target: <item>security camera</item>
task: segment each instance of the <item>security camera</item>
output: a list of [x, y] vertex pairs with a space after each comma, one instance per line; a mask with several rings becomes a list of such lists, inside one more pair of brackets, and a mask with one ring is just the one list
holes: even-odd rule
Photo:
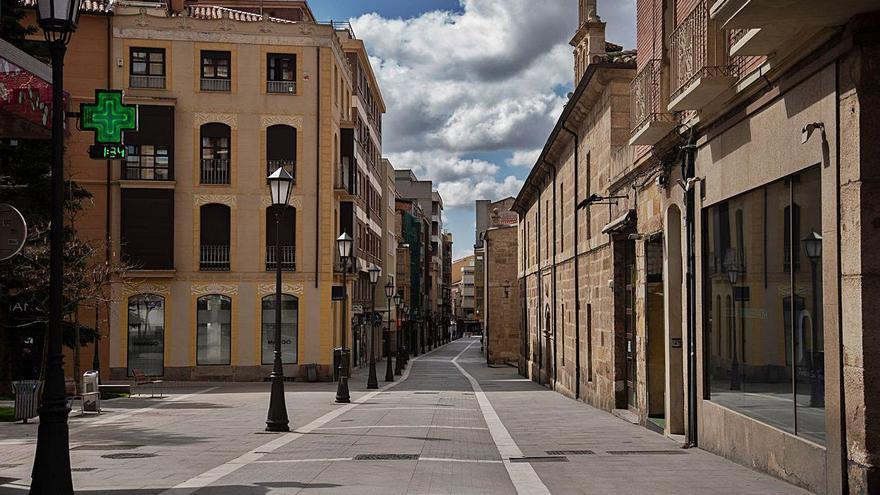
[[820, 122], [815, 122], [805, 125], [802, 129], [802, 134], [801, 143], [806, 144], [809, 140], [813, 132], [818, 129], [822, 131], [823, 136], [825, 132], [825, 127], [824, 123]]

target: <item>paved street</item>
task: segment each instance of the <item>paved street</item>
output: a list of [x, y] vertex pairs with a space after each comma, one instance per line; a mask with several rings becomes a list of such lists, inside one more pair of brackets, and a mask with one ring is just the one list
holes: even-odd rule
[[[312, 493], [400, 494], [621, 493], [798, 493], [806, 492], [698, 449], [681, 450], [673, 441], [519, 378], [512, 367], [488, 368], [481, 358], [478, 339], [462, 339], [412, 361], [405, 378], [370, 394], [364, 389], [363, 375], [353, 379], [353, 404], [334, 404], [335, 387], [332, 383], [287, 385], [287, 404], [295, 431], [288, 434], [263, 433], [269, 386], [262, 384], [172, 384], [164, 399], [143, 397], [105, 401], [105, 415], [71, 418], [71, 454], [77, 493], [155, 495], [246, 495]], [[0, 494], [26, 494], [34, 447], [35, 425], [7, 424], [0, 425]], [[572, 436], [570, 424], [579, 424], [578, 434]]]

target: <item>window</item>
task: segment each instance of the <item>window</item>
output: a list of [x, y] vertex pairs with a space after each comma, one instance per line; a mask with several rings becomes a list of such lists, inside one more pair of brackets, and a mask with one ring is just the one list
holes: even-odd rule
[[231, 310], [232, 302], [230, 298], [222, 295], [209, 295], [198, 298], [197, 303], [197, 365], [230, 365], [231, 351]]
[[[298, 334], [298, 299], [292, 295], [282, 294], [281, 307], [281, 355], [283, 364], [297, 364]], [[275, 294], [262, 297], [262, 357], [261, 362], [265, 365], [272, 364], [274, 360], [275, 309]]]
[[128, 305], [128, 376], [132, 376], [135, 370], [143, 372], [145, 376], [163, 376], [164, 352], [165, 302], [163, 297], [152, 294], [141, 294], [129, 298]]
[[165, 89], [165, 49], [159, 48], [136, 48], [132, 47], [130, 51], [130, 88]]
[[266, 140], [267, 176], [272, 174], [279, 168], [284, 168], [295, 180], [296, 174], [297, 130], [293, 127], [285, 125], [274, 125], [267, 128], [266, 135]]
[[207, 204], [200, 207], [200, 271], [229, 271], [231, 266], [230, 259], [230, 207], [220, 204]]
[[174, 219], [173, 220], [174, 191], [170, 189], [135, 189], [123, 188], [121, 192], [121, 249], [124, 260], [140, 270], [168, 270], [174, 268], [173, 259]]
[[[266, 209], [266, 270], [275, 270], [278, 260], [282, 265], [282, 270], [291, 271], [296, 269], [295, 256], [296, 209], [289, 206], [285, 207], [280, 216], [279, 222], [276, 226], [276, 207], [271, 206]], [[280, 241], [280, 247], [276, 245], [276, 239]]]
[[127, 180], [173, 180], [174, 106], [140, 105], [138, 111], [139, 129], [135, 131], [129, 131], [125, 132], [126, 156], [122, 163], [122, 177]]
[[231, 130], [229, 126], [221, 123], [209, 123], [201, 126], [200, 132], [201, 146], [200, 156], [201, 160], [201, 167], [200, 180], [201, 184], [230, 184], [230, 161], [231, 151], [230, 147], [231, 135]]
[[[718, 344], [705, 347], [708, 353], [707, 380], [710, 385], [710, 400], [772, 426], [819, 443], [825, 443], [824, 334], [822, 323], [822, 280], [819, 257], [809, 260], [803, 241], [812, 232], [821, 232], [821, 185], [819, 169], [813, 168], [704, 209], [704, 218], [708, 219], [703, 245], [706, 250], [716, 250], [704, 256], [705, 301], [724, 301], [721, 317], [710, 318], [711, 303], [703, 316], [708, 336], [717, 335]], [[732, 261], [737, 271], [733, 277], [727, 264]], [[735, 229], [735, 240], [731, 236], [731, 224]], [[798, 263], [806, 258], [809, 263]]]
[[296, 94], [296, 56], [292, 54], [279, 54], [271, 53], [267, 55], [267, 93], [279, 93]]
[[231, 56], [229, 51], [207, 51], [203, 50], [201, 53], [201, 91], [231, 91]]

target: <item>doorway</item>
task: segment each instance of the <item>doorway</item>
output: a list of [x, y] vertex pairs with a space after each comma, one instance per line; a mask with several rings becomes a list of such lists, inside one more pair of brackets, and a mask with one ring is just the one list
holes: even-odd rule
[[551, 315], [549, 306], [548, 305], [545, 311], [544, 340], [545, 343], [543, 355], [544, 359], [543, 367], [544, 383], [551, 388], [553, 388], [552, 377], [552, 360], [553, 356], [552, 352], [551, 331]]
[[618, 393], [615, 400], [617, 408], [638, 411], [637, 379], [637, 338], [635, 306], [636, 286], [635, 241], [626, 238], [614, 241], [614, 296], [615, 318], [615, 380], [618, 385]]
[[[683, 303], [682, 250], [682, 211], [674, 205], [667, 210], [665, 222], [666, 228], [665, 238], [666, 248], [664, 279], [666, 334], [664, 338], [666, 353], [665, 359], [667, 380], [665, 394], [666, 401], [665, 412], [666, 427], [665, 434], [685, 434], [685, 398], [684, 375], [685, 349], [682, 336], [683, 314], [682, 307]], [[721, 311], [719, 302], [717, 310]]]
[[661, 234], [651, 238], [644, 244], [645, 249], [646, 297], [645, 304], [646, 326], [646, 369], [648, 426], [662, 433], [666, 428], [666, 415], [665, 411], [667, 374], [666, 357], [663, 252], [663, 239]]

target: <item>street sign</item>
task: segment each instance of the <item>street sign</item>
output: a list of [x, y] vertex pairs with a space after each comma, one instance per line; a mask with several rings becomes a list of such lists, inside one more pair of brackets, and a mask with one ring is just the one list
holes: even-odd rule
[[123, 93], [119, 90], [99, 90], [95, 90], [95, 103], [81, 103], [80, 108], [81, 126], [83, 130], [90, 130], [95, 132], [95, 144], [110, 144], [121, 145], [123, 141], [123, 132], [127, 130], [137, 130], [137, 105], [127, 105], [123, 103]]
[[0, 261], [11, 258], [20, 252], [25, 243], [27, 232], [27, 228], [25, 220], [23, 216], [17, 209], [10, 205], [6, 204], [0, 204]]

